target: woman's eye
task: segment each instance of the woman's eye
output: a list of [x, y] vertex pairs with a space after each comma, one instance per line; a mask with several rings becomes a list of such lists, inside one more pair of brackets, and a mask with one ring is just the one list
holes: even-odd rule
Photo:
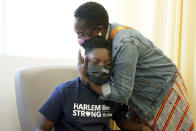
[[78, 36], [83, 37], [85, 35], [82, 33], [78, 33]]
[[84, 37], [84, 34], [82, 34], [79, 36]]

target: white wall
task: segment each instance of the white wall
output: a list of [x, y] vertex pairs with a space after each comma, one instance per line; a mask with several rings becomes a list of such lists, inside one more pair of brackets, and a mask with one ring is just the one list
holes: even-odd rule
[[0, 125], [1, 131], [19, 131], [21, 130], [18, 117], [16, 105], [15, 92], [14, 83], [15, 71], [19, 68], [27, 66], [37, 65], [60, 64], [71, 65], [76, 66], [76, 60], [53, 59], [43, 58], [28, 58], [22, 57], [4, 56], [0, 55]]

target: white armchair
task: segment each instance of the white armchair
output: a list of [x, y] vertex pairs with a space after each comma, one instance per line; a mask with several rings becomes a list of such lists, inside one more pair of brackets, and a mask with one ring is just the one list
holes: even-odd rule
[[39, 109], [49, 97], [53, 91], [56, 86], [62, 83], [75, 78], [78, 76], [77, 69], [76, 67], [72, 67], [63, 65], [52, 65], [50, 66], [38, 66], [22, 68], [17, 70], [15, 77], [15, 86], [16, 96], [17, 108], [21, 127], [22, 131], [33, 131], [33, 130], [40, 119], [41, 117], [40, 113], [38, 111]]

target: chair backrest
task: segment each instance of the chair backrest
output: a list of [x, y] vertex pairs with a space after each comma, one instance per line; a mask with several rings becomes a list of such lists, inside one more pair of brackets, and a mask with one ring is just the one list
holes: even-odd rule
[[36, 125], [40, 119], [41, 115], [38, 111], [40, 108], [46, 101], [50, 96], [56, 86], [62, 83], [73, 79], [77, 77], [78, 76], [77, 69], [76, 67], [73, 67], [61, 65], [57, 65], [53, 66], [52, 65], [50, 66], [38, 66], [22, 68], [17, 70], [15, 77], [15, 86], [16, 96], [17, 108], [21, 127], [22, 131], [33, 131]]

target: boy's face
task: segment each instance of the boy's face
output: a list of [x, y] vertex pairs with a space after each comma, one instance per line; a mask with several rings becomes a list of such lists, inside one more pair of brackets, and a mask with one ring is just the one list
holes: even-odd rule
[[105, 83], [109, 80], [111, 73], [112, 66], [111, 65], [111, 54], [107, 49], [103, 48], [95, 48], [97, 49], [93, 49], [89, 54], [88, 52], [88, 58], [89, 60], [88, 65], [88, 69], [87, 73], [90, 81], [91, 81], [98, 85], [101, 85]]
[[107, 49], [103, 48], [97, 48], [95, 49], [94, 49], [90, 52], [88, 54], [88, 63], [89, 65], [93, 65], [97, 66], [100, 65], [108, 68], [112, 68], [111, 63], [111, 54]]

